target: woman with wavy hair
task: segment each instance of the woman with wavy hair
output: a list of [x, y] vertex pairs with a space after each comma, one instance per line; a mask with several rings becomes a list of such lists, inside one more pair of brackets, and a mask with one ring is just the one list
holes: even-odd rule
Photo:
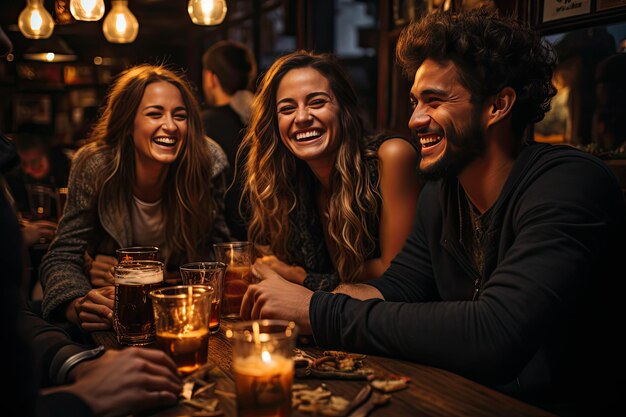
[[[91, 135], [90, 142], [79, 150], [74, 159], [68, 186], [69, 192], [66, 208], [58, 227], [58, 234], [42, 262], [40, 276], [44, 288], [43, 309], [45, 318], [66, 318], [89, 331], [109, 328], [113, 304], [111, 265], [116, 248], [139, 245], [158, 246], [169, 270], [177, 270], [178, 264], [210, 255], [211, 243], [230, 239], [223, 217], [224, 171], [227, 164], [225, 154], [217, 144], [204, 136], [198, 104], [188, 83], [178, 74], [162, 66], [139, 65], [124, 72], [118, 77], [110, 90], [104, 110]], [[86, 263], [84, 253], [96, 259], [93, 265]], [[90, 269], [91, 283], [84, 271]]]
[[330, 290], [342, 282], [361, 282], [381, 275], [401, 248], [412, 227], [419, 189], [416, 167], [418, 155], [414, 145], [401, 137], [369, 136], [359, 112], [356, 95], [345, 73], [332, 56], [299, 51], [284, 56], [275, 61], [263, 78], [254, 101], [251, 124], [241, 149], [248, 154], [244, 175], [246, 195], [250, 204], [249, 239], [258, 247], [267, 248], [270, 254], [258, 259], [287, 279], [314, 289]]

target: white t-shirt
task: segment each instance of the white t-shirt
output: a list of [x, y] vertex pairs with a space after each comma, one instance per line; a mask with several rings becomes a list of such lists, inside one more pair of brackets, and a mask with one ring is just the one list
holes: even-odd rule
[[147, 203], [139, 199], [133, 195], [132, 213], [131, 213], [133, 244], [137, 246], [157, 246], [160, 250], [160, 257], [166, 260], [169, 255], [165, 237], [165, 223], [162, 208], [161, 200], [151, 203]]

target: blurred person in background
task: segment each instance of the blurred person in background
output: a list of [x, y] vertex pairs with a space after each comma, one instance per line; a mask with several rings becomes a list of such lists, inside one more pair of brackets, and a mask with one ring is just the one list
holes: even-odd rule
[[[225, 200], [225, 217], [233, 238], [242, 241], [247, 240], [247, 222], [240, 213], [240, 204], [243, 184], [241, 172], [241, 162], [237, 163], [237, 153], [250, 120], [252, 99], [251, 85], [256, 76], [256, 64], [252, 52], [243, 44], [233, 41], [219, 41], [206, 50], [202, 59], [202, 83], [205, 100], [202, 115], [205, 133], [220, 144], [226, 153], [230, 166], [226, 173], [227, 189]], [[248, 204], [242, 203], [241, 209], [245, 213]], [[240, 161], [244, 160], [246, 156], [241, 156]]]

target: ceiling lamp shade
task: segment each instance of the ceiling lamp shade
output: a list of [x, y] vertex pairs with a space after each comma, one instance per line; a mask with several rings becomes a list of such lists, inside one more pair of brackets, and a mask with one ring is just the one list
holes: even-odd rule
[[138, 21], [128, 8], [126, 0], [113, 0], [111, 10], [105, 18], [103, 25], [103, 32], [106, 39], [112, 43], [131, 43], [136, 39], [139, 29]]
[[32, 46], [28, 48], [24, 54], [25, 59], [47, 62], [62, 62], [75, 61], [77, 57], [74, 51], [60, 38], [55, 36], [47, 39], [36, 41]]
[[43, 39], [48, 38], [51, 36], [54, 29], [54, 22], [52, 17], [43, 6], [43, 0], [27, 0], [27, 6], [20, 14], [18, 18], [18, 26], [22, 34], [29, 39]]
[[96, 21], [102, 18], [104, 14], [105, 10], [104, 0], [70, 0], [70, 10], [72, 15], [76, 20], [85, 21]]
[[227, 12], [226, 0], [189, 0], [188, 5], [188, 12], [193, 23], [199, 25], [217, 25], [223, 22]]

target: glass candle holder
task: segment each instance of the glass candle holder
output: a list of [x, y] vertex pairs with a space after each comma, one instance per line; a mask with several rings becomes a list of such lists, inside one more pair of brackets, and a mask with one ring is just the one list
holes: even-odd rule
[[235, 376], [238, 417], [265, 416], [271, 416], [282, 417], [289, 416], [291, 412], [291, 391], [294, 375], [293, 351], [297, 332], [297, 328], [293, 322], [281, 320], [260, 320], [237, 323], [229, 328], [226, 333], [227, 337], [232, 340], [233, 358], [233, 368]]

